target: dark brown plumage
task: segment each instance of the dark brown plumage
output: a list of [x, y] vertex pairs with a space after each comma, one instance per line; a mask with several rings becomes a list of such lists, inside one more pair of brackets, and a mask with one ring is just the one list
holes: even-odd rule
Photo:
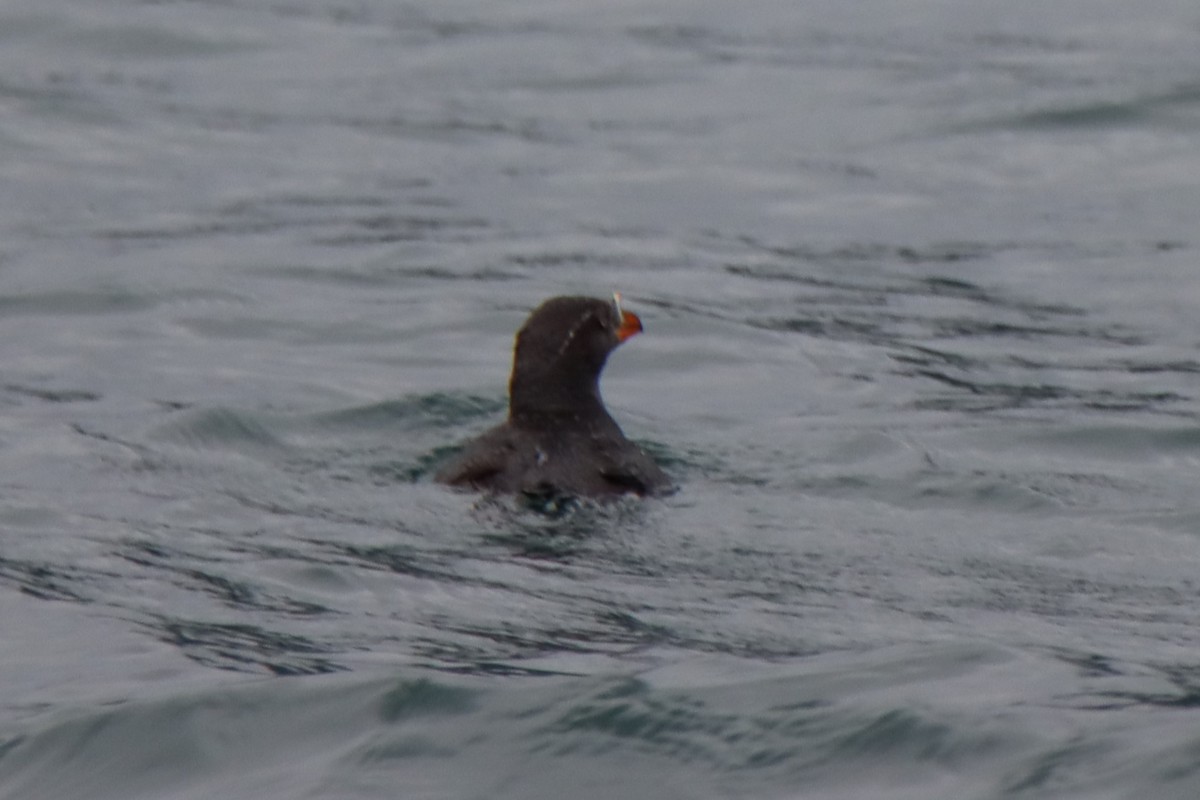
[[629, 441], [605, 408], [599, 390], [599, 377], [608, 356], [619, 344], [643, 329], [638, 316], [620, 309], [617, 296], [611, 301], [582, 297], [555, 297], [536, 308], [516, 334], [508, 420], [471, 442], [434, 477], [441, 483], [497, 493], [518, 493], [536, 497], [571, 496], [610, 497], [628, 493], [642, 495], [660, 493], [671, 487], [668, 477], [641, 448]]

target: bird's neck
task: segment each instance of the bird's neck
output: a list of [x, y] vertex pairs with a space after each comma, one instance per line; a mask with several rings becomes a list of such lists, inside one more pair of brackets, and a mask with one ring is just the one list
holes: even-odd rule
[[547, 380], [544, 376], [515, 373], [510, 383], [509, 416], [514, 422], [544, 425], [565, 426], [583, 425], [592, 421], [609, 417], [601, 399], [597, 376], [574, 376], [578, 380]]

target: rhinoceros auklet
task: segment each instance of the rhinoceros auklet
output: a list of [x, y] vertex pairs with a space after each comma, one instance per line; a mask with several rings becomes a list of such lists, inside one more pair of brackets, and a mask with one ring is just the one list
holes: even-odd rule
[[610, 301], [584, 297], [557, 297], [547, 300], [534, 310], [516, 335], [513, 367], [509, 387], [509, 414], [507, 420], [468, 444], [459, 455], [439, 470], [434, 480], [450, 485], [498, 493], [516, 493], [534, 497], [563, 496], [611, 497], [627, 493], [642, 495], [660, 493], [671, 487], [669, 478], [641, 448], [629, 441], [605, 408], [599, 390], [599, 377], [608, 356], [619, 344], [643, 330], [639, 316], [622, 309], [618, 293]]

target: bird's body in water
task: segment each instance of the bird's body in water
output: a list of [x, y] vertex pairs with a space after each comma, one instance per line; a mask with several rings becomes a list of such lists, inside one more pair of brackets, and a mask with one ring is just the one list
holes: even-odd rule
[[436, 481], [488, 492], [521, 494], [533, 497], [569, 496], [610, 497], [631, 493], [642, 495], [661, 493], [671, 488], [670, 480], [646, 452], [628, 440], [604, 406], [599, 389], [599, 378], [609, 353], [621, 343], [643, 329], [639, 317], [620, 308], [618, 296], [612, 302], [586, 297], [555, 297], [535, 309], [517, 334], [509, 390], [510, 402], [508, 420], [468, 444], [462, 452], [436, 474]]

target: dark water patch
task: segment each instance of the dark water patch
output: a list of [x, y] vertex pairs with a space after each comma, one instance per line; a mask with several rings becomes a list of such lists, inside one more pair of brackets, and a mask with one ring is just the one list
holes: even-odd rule
[[1014, 127], [1051, 129], [1070, 128], [1097, 128], [1132, 125], [1145, 122], [1151, 110], [1151, 106], [1142, 101], [1125, 102], [1115, 101], [1099, 101], [1092, 103], [1071, 107], [1047, 109], [1026, 113], [1014, 118], [1011, 123]]
[[1106, 389], [1084, 390], [1066, 386], [1030, 383], [1024, 384], [978, 381], [950, 375], [940, 371], [919, 369], [911, 371], [901, 371], [897, 374], [927, 378], [963, 392], [951, 395], [923, 397], [913, 402], [913, 407], [921, 410], [983, 412], [1020, 409], [1035, 407], [1075, 407], [1098, 412], [1148, 412], [1168, 414], [1178, 413], [1191, 414], [1191, 410], [1178, 407], [1192, 399], [1170, 392], [1120, 392]]
[[866, 721], [861, 726], [836, 741], [831, 757], [836, 760], [844, 758], [856, 759], [886, 756], [922, 761], [951, 760], [962, 749], [972, 749], [978, 746], [977, 742], [963, 741], [962, 732], [952, 725], [929, 720], [911, 710], [885, 711], [877, 717]]
[[1144, 344], [1144, 339], [1132, 333], [1101, 328], [1055, 326], [1014, 323], [965, 317], [955, 318], [943, 318], [928, 319], [930, 327], [929, 336], [935, 339], [953, 339], [979, 337], [1038, 339], [1049, 337], [1083, 338], [1126, 345]]
[[570, 136], [559, 126], [545, 119], [530, 117], [515, 120], [500, 118], [488, 114], [472, 117], [462, 113], [428, 118], [415, 117], [363, 118], [342, 119], [341, 123], [353, 129], [399, 138], [465, 145], [498, 139], [512, 139], [529, 144], [565, 146], [573, 143]]
[[1153, 664], [1124, 662], [1096, 653], [1079, 653], [1063, 650], [1054, 650], [1052, 655], [1078, 668], [1080, 675], [1085, 681], [1083, 689], [1057, 699], [1062, 707], [1098, 712], [1119, 711], [1141, 708], [1188, 711], [1200, 708], [1200, 667], [1193, 663], [1175, 664]]
[[[1121, 374], [1190, 373], [1197, 367], [1187, 359], [1167, 361], [1151, 349], [1156, 333], [1096, 318], [1078, 306], [1026, 298], [1007, 290], [943, 274], [898, 277], [882, 272], [851, 278], [827, 277], [816, 267], [772, 263], [726, 267], [730, 274], [797, 287], [800, 291], [776, 297], [742, 322], [751, 327], [879, 348], [897, 366], [894, 375], [917, 380], [916, 397], [908, 401], [917, 410], [984, 412], [1034, 408], [1074, 408], [1097, 413], [1150, 413], [1176, 416], [1193, 414], [1194, 398], [1177, 383], [1156, 386], [1121, 379]], [[1129, 350], [1133, 356], [1113, 356], [1115, 348]], [[1053, 353], [1054, 359], [1039, 358], [1039, 352]], [[882, 381], [877, 374], [863, 377], [872, 382]]]
[[208, 239], [219, 236], [239, 236], [274, 233], [289, 227], [288, 223], [278, 220], [252, 219], [221, 219], [219, 220], [200, 220], [177, 224], [149, 227], [110, 228], [96, 232], [98, 238], [121, 242], [138, 242], [155, 243], [197, 238]]
[[9, 736], [7, 737], [0, 737], [0, 763], [2, 763], [9, 753], [22, 746], [27, 742], [27, 737], [23, 736]]
[[542, 253], [530, 254], [515, 254], [505, 257], [509, 262], [524, 267], [549, 268], [565, 267], [575, 267], [596, 263], [596, 253], [577, 251], [575, 252]]
[[807, 26], [793, 30], [767, 30], [743, 26], [717, 28], [683, 23], [666, 22], [662, 24], [632, 26], [626, 29], [627, 36], [638, 43], [669, 52], [686, 53], [705, 66], [735, 63], [802, 70], [853, 70], [874, 69], [889, 74], [931, 69], [926, 64], [932, 54], [926, 45], [908, 41], [897, 31], [881, 36], [862, 30], [851, 32]]
[[[642, 254], [635, 255], [606, 248], [603, 239], [611, 238], [600, 232], [601, 241], [595, 242], [591, 248], [572, 249], [564, 248], [527, 249], [523, 252], [510, 253], [504, 257], [505, 262], [524, 268], [547, 271], [589, 269], [618, 271], [629, 269], [633, 264], [640, 270], [672, 269], [678, 266], [678, 260], [673, 258]], [[631, 295], [628, 299], [639, 304], [652, 302], [652, 298]]]
[[[330, 246], [433, 240], [454, 241], [487, 227], [488, 221], [456, 212], [452, 203], [430, 204], [427, 198], [421, 198], [422, 212], [408, 212], [388, 209], [405, 202], [403, 197], [385, 197], [373, 195], [349, 195], [314, 199], [305, 195], [282, 195], [236, 201], [198, 214], [193, 219], [156, 225], [100, 229], [94, 235], [105, 240], [165, 244], [176, 241], [231, 236], [258, 236], [296, 231], [302, 233], [311, 243]], [[397, 182], [395, 192], [405, 194], [425, 189], [430, 184], [425, 178]]]
[[[1026, 613], [1038, 617], [1061, 620], [1076, 620], [1089, 625], [1099, 624], [1125, 627], [1162, 625], [1168, 631], [1170, 623], [1186, 615], [1186, 611], [1200, 596], [1200, 589], [1164, 583], [1136, 583], [1124, 580], [1120, 576], [1089, 573], [1069, 564], [1026, 563], [1006, 558], [982, 558], [967, 557], [952, 569], [971, 579], [972, 587], [951, 603], [989, 610]], [[1191, 632], [1180, 629], [1176, 635], [1181, 644], [1190, 645]]]
[[480, 707], [480, 692], [468, 688], [452, 686], [426, 679], [399, 684], [382, 698], [379, 711], [383, 720], [390, 723], [426, 716], [442, 717], [469, 714]]
[[[7, 74], [0, 82], [0, 96], [16, 101], [17, 105], [28, 117], [63, 126], [125, 127], [127, 123], [111, 103], [105, 102], [101, 95], [112, 90], [130, 89], [139, 94], [161, 93], [167, 89], [161, 80], [136, 78], [112, 69], [93, 70], [64, 67], [57, 64], [42, 70], [24, 69]], [[17, 146], [35, 153], [48, 151], [52, 145], [46, 137], [26, 133], [18, 127], [6, 129], [5, 146]]]
[[[1110, 358], [1093, 361], [1063, 362], [1041, 358], [1035, 355], [1014, 353], [1004, 357], [1003, 362], [1024, 370], [1109, 374], [1113, 373], [1183, 375], [1188, 375], [1200, 372], [1200, 363], [1186, 359], [1159, 361], [1149, 357], [1144, 361], [1121, 358]], [[983, 362], [956, 359], [956, 355], [931, 349], [914, 347], [913, 349], [961, 367], [978, 366]], [[892, 356], [897, 360], [905, 360], [905, 356]], [[922, 363], [914, 358], [910, 363]]]
[[0, 557], [0, 581], [14, 585], [24, 594], [41, 599], [85, 603], [93, 602], [94, 598], [85, 589], [86, 584], [94, 582], [96, 576], [79, 568], [56, 564]]
[[707, 474], [727, 469], [729, 465], [724, 462], [718, 454], [698, 448], [686, 448], [677, 443], [671, 443], [643, 438], [634, 438], [633, 441], [649, 454], [657, 464], [665, 470], [677, 487], [682, 486], [689, 475]]
[[165, 102], [157, 110], [161, 115], [190, 130], [214, 133], [250, 133], [262, 135], [281, 134], [291, 127], [306, 122], [319, 122], [303, 112], [288, 113], [268, 110], [262, 107], [197, 105], [185, 105], [173, 102]]
[[968, 45], [981, 47], [1010, 56], [1014, 51], [1027, 51], [1033, 53], [1066, 54], [1089, 50], [1093, 45], [1085, 40], [1074, 37], [1056, 36], [1026, 32], [992, 30], [971, 35], [965, 40]]
[[64, 43], [107, 58], [118, 58], [123, 60], [144, 59], [174, 59], [215, 56], [257, 50], [260, 45], [247, 41], [239, 41], [227, 32], [219, 38], [203, 38], [199, 35], [181, 33], [177, 26], [171, 29], [150, 26], [141, 21], [108, 27], [89, 27], [69, 32]]
[[157, 427], [149, 433], [149, 439], [183, 445], [198, 449], [228, 449], [258, 451], [266, 450], [281, 451], [288, 446], [264, 418], [247, 412], [224, 408], [188, 411]]
[[348, 266], [286, 265], [275, 266], [253, 267], [248, 271], [269, 277], [300, 281], [310, 283], [322, 283], [353, 286], [386, 286], [394, 281], [395, 276], [375, 271], [365, 271]]
[[[1138, 704], [1188, 710], [1200, 708], [1200, 664], [1193, 662], [1188, 663], [1157, 665], [1163, 677], [1172, 687], [1173, 691], [1158, 693], [1128, 693], [1129, 698], [1137, 700]], [[1193, 769], [1200, 770], [1200, 764], [1196, 764]]]
[[[651, 73], [639, 70], [628, 64], [620, 64], [613, 66], [599, 65], [589, 70], [573, 74], [565, 72], [554, 74], [542, 72], [528, 75], [509, 84], [520, 89], [533, 92], [550, 94], [557, 93], [572, 97], [580, 93], [601, 92], [612, 90], [636, 90], [685, 82], [677, 74], [669, 70]], [[545, 143], [567, 146], [578, 144], [570, 137], [563, 133], [556, 140], [547, 139]]]
[[75, 106], [84, 102], [87, 96], [78, 85], [80, 81], [77, 77], [58, 72], [53, 72], [34, 78], [26, 75], [23, 82], [19, 82], [17, 76], [8, 76], [0, 82], [0, 96], [9, 100], [24, 102], [41, 109], [68, 105]]
[[794, 302], [818, 303], [828, 305], [843, 305], [847, 301], [856, 306], [879, 307], [910, 299], [957, 300], [967, 301], [974, 306], [1022, 313], [1031, 318], [1052, 317], [1081, 317], [1085, 313], [1081, 308], [1059, 303], [1048, 304], [1014, 296], [996, 288], [989, 288], [960, 279], [941, 275], [917, 276], [903, 280], [881, 275], [873, 279], [840, 279], [816, 275], [795, 266], [771, 265], [730, 265], [725, 268], [728, 273], [756, 280], [776, 281], [797, 284], [821, 291], [815, 294], [794, 298]]
[[[914, 407], [926, 410], [996, 410], [1059, 405], [1099, 412], [1143, 412], [1173, 416], [1193, 416], [1195, 397], [1180, 391], [1182, 384], [1157, 387], [1144, 381], [1121, 379], [1122, 375], [1189, 376], [1197, 371], [1197, 365], [1187, 360], [1164, 362], [1151, 358], [1144, 362], [1129, 358], [1095, 360], [1088, 349], [1081, 350], [1073, 359], [1049, 361], [1007, 349], [992, 353], [967, 356], [942, 347], [906, 343], [887, 355], [903, 367], [894, 371], [897, 375], [927, 379], [959, 391], [951, 395], [926, 396], [914, 401]], [[956, 322], [948, 327], [957, 334], [944, 336], [949, 341], [960, 339], [1024, 338], [1038, 342], [1053, 336], [1082, 340], [1091, 348], [1102, 348], [1106, 345], [1133, 348], [1142, 346], [1143, 337], [1117, 329], [1012, 327], [971, 324], [964, 329]], [[947, 328], [939, 324], [939, 334], [946, 334]], [[1025, 378], [1023, 383], [1012, 382], [1013, 377]], [[1046, 381], [1050, 375], [1058, 382]], [[1003, 374], [1008, 380], [995, 379]]]
[[363, 231], [365, 235], [390, 235], [419, 233], [423, 235], [448, 229], [481, 228], [487, 227], [487, 220], [479, 217], [458, 217], [447, 215], [434, 216], [430, 215], [420, 216], [409, 213], [380, 213], [369, 216], [363, 216], [353, 219], [352, 223]]
[[318, 3], [274, 2], [266, 10], [273, 17], [288, 20], [301, 20], [319, 23], [330, 23], [335, 26], [348, 26], [352, 27], [369, 26], [380, 24], [377, 17], [367, 5], [353, 6], [346, 4], [337, 4], [330, 6]]
[[1200, 373], [1200, 362], [1189, 360], [1138, 363], [1126, 360], [1119, 360], [1099, 368], [1101, 369], [1134, 373], [1156, 373], [1179, 374], [1191, 374]]
[[[802, 333], [822, 338], [858, 340], [864, 343], [908, 347], [910, 342], [931, 342], [979, 338], [994, 339], [1044, 340], [1051, 337], [1130, 346], [1146, 344], [1144, 335], [1117, 326], [1057, 325], [1022, 323], [957, 316], [931, 316], [922, 313], [878, 312], [870, 308], [891, 304], [871, 301], [858, 304], [867, 307], [865, 311], [852, 307], [830, 308], [818, 298], [798, 298], [806, 305], [811, 305], [812, 309], [802, 316], [766, 317], [747, 321], [751, 326], [768, 330]], [[944, 351], [938, 358], [945, 360]]]
[[800, 682], [793, 687], [799, 696], [783, 701], [784, 686], [769, 692], [781, 702], [767, 707], [757, 704], [739, 709], [719, 696], [657, 691], [631, 680], [609, 685], [567, 704], [559, 717], [533, 731], [533, 752], [555, 758], [588, 757], [644, 757], [649, 754], [668, 764], [697, 766], [723, 781], [749, 780], [751, 784], [818, 780], [827, 770], [836, 776], [848, 764], [872, 765], [866, 769], [881, 774], [893, 771], [919, 772], [923, 763], [930, 769], [950, 769], [986, 755], [1012, 750], [1013, 742], [1007, 737], [983, 730], [974, 731], [948, 719], [938, 719], [915, 709], [874, 710], [809, 696]]
[[155, 623], [146, 623], [155, 637], [178, 648], [185, 656], [203, 665], [217, 669], [244, 672], [265, 672], [279, 676], [309, 675], [343, 671], [348, 668], [324, 656], [332, 651], [327, 647], [303, 636], [268, 630], [248, 623], [221, 623], [163, 617]]
[[[296, 765], [297, 753], [311, 755], [339, 738], [344, 742], [377, 724], [365, 708], [379, 693], [331, 688], [324, 701], [314, 704], [296, 689], [304, 682], [258, 682], [233, 690], [221, 688], [230, 681], [208, 681], [205, 688], [170, 696], [121, 697], [119, 702], [92, 702], [64, 714], [43, 716], [0, 760], [0, 774], [6, 787], [22, 798], [39, 799], [165, 797], [202, 786], [230, 797], [283, 798], [296, 788], [298, 776], [313, 769]], [[229, 778], [239, 785], [230, 789]]]
[[1121, 662], [1113, 657], [1094, 652], [1083, 652], [1062, 648], [1051, 648], [1047, 651], [1054, 657], [1076, 668], [1081, 678], [1107, 678], [1122, 677], [1130, 671], [1130, 665]]
[[580, 626], [567, 628], [550, 625], [536, 626], [506, 622], [479, 624], [457, 619], [434, 619], [432, 623], [443, 629], [444, 634], [436, 639], [430, 638], [415, 643], [416, 651], [430, 660], [460, 669], [468, 664], [518, 663], [523, 660], [546, 656], [560, 657], [610, 653], [616, 648], [622, 649], [646, 643], [645, 635], [614, 630]]
[[[320, 210], [327, 214], [329, 210], [346, 209], [380, 209], [389, 207], [395, 202], [395, 198], [379, 194], [316, 194], [290, 193], [243, 199], [221, 206], [220, 214], [231, 217], [252, 216], [268, 214], [287, 216], [300, 211]], [[433, 186], [433, 182], [426, 178], [392, 179], [388, 186], [397, 190], [424, 190]]]
[[148, 567], [158, 567], [164, 564], [191, 562], [218, 563], [226, 560], [225, 555], [220, 553], [202, 553], [188, 550], [151, 540], [130, 540], [123, 543], [117, 552], [120, 557], [139, 566]]
[[95, 314], [112, 315], [129, 314], [154, 308], [166, 298], [144, 293], [137, 293], [120, 289], [98, 287], [87, 291], [64, 290], [18, 295], [0, 295], [0, 317], [21, 315], [40, 316], [71, 315], [91, 315]]
[[1092, 741], [1079, 733], [1069, 743], [1054, 748], [1034, 758], [1031, 764], [1025, 766], [1015, 775], [1008, 778], [1001, 789], [1005, 795], [1016, 797], [1027, 796], [1053, 797], [1075, 785], [1086, 783], [1096, 764], [1105, 762], [1115, 755], [1113, 743]]
[[[458, 553], [443, 551], [439, 555], [410, 545], [366, 546], [348, 544], [330, 543], [328, 547], [342, 563], [348, 563], [369, 569], [377, 569], [409, 577], [459, 584], [468, 582], [461, 572], [449, 564], [457, 559]], [[482, 580], [481, 585], [497, 588], [504, 588], [503, 582]]]
[[588, 122], [589, 130], [610, 135], [653, 134], [675, 137], [686, 137], [699, 138], [712, 132], [716, 126], [709, 116], [699, 116], [684, 120], [654, 119], [618, 120], [614, 119], [592, 120]]
[[494, 415], [507, 407], [507, 401], [498, 398], [451, 392], [426, 393], [322, 414], [314, 418], [318, 425], [334, 428], [372, 429], [391, 427], [399, 423], [406, 427], [414, 426], [447, 427], [459, 425]]
[[465, 662], [460, 667], [453, 664], [431, 665], [439, 674], [510, 678], [552, 678], [579, 677], [580, 672], [546, 669], [515, 663], [498, 661], [480, 660], [481, 661]]
[[162, 468], [166, 461], [155, 449], [137, 441], [86, 427], [78, 423], [70, 423], [70, 429], [76, 434], [103, 448], [98, 457], [105, 463], [120, 469], [127, 469], [135, 471], [152, 471]]
[[1164, 92], [1141, 95], [1125, 99], [1101, 99], [1090, 102], [1036, 110], [1015, 116], [1007, 124], [1013, 127], [1037, 130], [1102, 129], [1136, 126], [1160, 127], [1165, 124], [1194, 122], [1200, 114], [1200, 84], [1183, 84]]
[[486, 266], [464, 269], [452, 266], [429, 264], [422, 260], [402, 259], [405, 263], [393, 266], [367, 265], [340, 265], [336, 266], [294, 265], [252, 267], [247, 271], [273, 278], [281, 278], [309, 283], [382, 288], [411, 285], [412, 279], [428, 279], [440, 281], [498, 282], [523, 280], [527, 277], [519, 272]]
[[321, 605], [299, 601], [284, 597], [271, 597], [249, 583], [214, 574], [198, 569], [188, 569], [170, 568], [182, 579], [187, 581], [189, 588], [198, 588], [231, 608], [267, 611], [289, 616], [311, 616], [331, 613], [330, 609]]
[[[895, 262], [911, 265], [944, 265], [989, 259], [1014, 250], [1030, 250], [1032, 245], [1015, 242], [990, 243], [966, 241], [935, 242], [923, 246], [899, 245], [875, 242], [853, 242], [831, 248], [800, 244], [775, 244], [741, 236], [738, 241], [756, 250], [783, 259], [785, 263], [810, 263], [816, 265], [831, 266], [851, 264], [884, 264]], [[769, 265], [762, 268], [735, 266], [726, 269], [735, 274], [778, 280], [805, 280], [806, 276], [790, 270], [773, 270]], [[975, 289], [969, 283], [951, 277], [941, 279], [947, 289]]]
[[907, 347], [908, 352], [896, 352], [889, 355], [891, 359], [900, 363], [909, 364], [921, 369], [944, 368], [962, 370], [982, 369], [986, 367], [986, 361], [981, 358], [969, 356], [949, 350], [928, 345], [910, 343]]
[[879, 342], [885, 339], [885, 328], [878, 319], [859, 320], [832, 315], [828, 315], [823, 319], [814, 317], [794, 318], [770, 318], [756, 321], [752, 324], [765, 330], [799, 333], [809, 336], [838, 340], [855, 339], [871, 342]]
[[672, 24], [637, 26], [627, 29], [626, 34], [635, 41], [656, 47], [672, 50], [681, 50], [697, 56], [707, 61], [722, 62], [735, 61], [748, 46], [754, 46], [746, 38], [729, 31], [722, 31], [696, 25]]
[[457, 40], [527, 34], [549, 33], [555, 30], [546, 20], [521, 15], [503, 20], [471, 13], [468, 7], [447, 8], [439, 7], [424, 8], [418, 5], [399, 6], [360, 4], [328, 4], [290, 1], [272, 3], [268, 12], [273, 16], [288, 19], [312, 20], [320, 23], [389, 31], [401, 37], [403, 43], [408, 46], [454, 44]]
[[471, 516], [481, 529], [480, 538], [485, 544], [498, 548], [501, 557], [562, 564], [569, 564], [595, 553], [597, 540], [624, 530], [637, 529], [645, 527], [647, 512], [642, 499], [629, 497], [609, 502], [599, 502], [581, 498], [566, 498], [556, 507], [545, 507], [520, 499], [492, 496], [480, 496], [472, 505]]
[[[771, 680], [732, 676], [715, 685], [657, 685], [634, 675], [565, 679], [551, 675], [458, 678], [410, 669], [403, 676], [352, 681], [343, 676], [322, 676], [296, 681], [257, 681], [231, 689], [212, 688], [163, 699], [143, 699], [46, 718], [36, 728], [7, 737], [0, 773], [30, 798], [161, 796], [188, 786], [223, 787], [227, 796], [288, 797], [297, 779], [344, 797], [381, 797], [395, 791], [395, 775], [414, 775], [457, 796], [512, 798], [558, 797], [564, 785], [574, 785], [582, 797], [764, 797], [795, 793], [797, 785], [818, 796], [878, 796], [878, 786], [919, 787], [927, 781], [947, 790], [937, 797], [969, 796], [993, 785], [997, 773], [1020, 783], [1070, 744], [1105, 740], [1099, 735], [1075, 739], [1027, 728], [1006, 715], [973, 722], [937, 700], [894, 706], [877, 694], [883, 678], [866, 669], [792, 668], [787, 676]], [[96, 774], [113, 763], [137, 765], [124, 778], [97, 782]], [[932, 684], [940, 672], [931, 666], [927, 675], [908, 677]], [[973, 676], [940, 675], [951, 683]], [[263, 792], [264, 781], [281, 790]], [[918, 694], [935, 690], [918, 684]]]
[[527, 276], [517, 272], [490, 267], [484, 267], [467, 270], [456, 269], [443, 266], [424, 265], [418, 264], [394, 270], [396, 275], [406, 280], [413, 278], [427, 278], [437, 280], [477, 282], [481, 281], [494, 282], [503, 282], [524, 280]]
[[13, 384], [4, 384], [3, 390], [9, 393], [50, 403], [66, 403], [93, 402], [101, 400], [103, 395], [88, 390], [70, 389], [50, 389]]
[[[965, 501], [984, 501], [987, 494], [999, 495], [997, 504], [1009, 511], [1061, 508], [1072, 508], [1089, 511], [1103, 507], [1107, 499], [1118, 495], [1151, 497], [1152, 493], [1142, 480], [1099, 472], [1082, 472], [1077, 470], [1051, 471], [1030, 469], [1021, 471], [1002, 471], [976, 470], [962, 488], [971, 493], [960, 496]], [[941, 491], [950, 497], [958, 493], [958, 487], [950, 488], [956, 481], [950, 479]]]
[[416, 483], [432, 478], [440, 466], [462, 448], [452, 446], [436, 448], [411, 460], [399, 461], [388, 461], [367, 466], [367, 472], [377, 485], [385, 485], [399, 483]]
[[346, 225], [350, 230], [313, 237], [311, 241], [317, 245], [339, 247], [368, 244], [384, 244], [425, 240], [435, 238], [440, 241], [461, 241], [473, 238], [475, 233], [489, 225], [486, 219], [475, 217], [465, 217], [404, 214], [388, 214], [364, 217], [348, 221]]
[[308, 283], [325, 283], [345, 285], [362, 285], [362, 287], [382, 287], [392, 282], [392, 277], [376, 271], [363, 271], [350, 266], [320, 266], [309, 264], [288, 264], [279, 266], [252, 266], [250, 271], [272, 278], [285, 278], [291, 281], [300, 281]]
[[107, 469], [119, 471], [126, 474], [140, 474], [157, 473], [157, 471], [178, 469], [172, 460], [158, 447], [149, 445], [135, 438], [102, 431], [72, 422], [70, 426], [71, 431], [88, 440], [89, 448]]
[[643, 747], [683, 762], [720, 763], [730, 756], [728, 748], [738, 740], [739, 715], [708, 708], [702, 703], [686, 697], [659, 697], [636, 679], [602, 687], [590, 697], [581, 698], [570, 705], [560, 717], [536, 732], [543, 741], [535, 745], [533, 752], [545, 752], [556, 757], [608, 751], [612, 748]]
[[[345, 508], [316, 501], [303, 494], [282, 493], [273, 497], [269, 492], [261, 491], [253, 494], [241, 486], [231, 484], [212, 490], [232, 501], [240, 508], [254, 513], [282, 519], [293, 519], [301, 522], [343, 526], [354, 529], [360, 527], [400, 533], [410, 532], [404, 523], [382, 512], [374, 515], [353, 507]], [[289, 469], [311, 475], [319, 472], [305, 462], [277, 466], [282, 471]], [[351, 482], [340, 476], [335, 476], [334, 483], [346, 484]], [[323, 544], [325, 539], [310, 539], [311, 544]]]
[[178, 317], [175, 323], [206, 338], [218, 341], [226, 340], [239, 341], [256, 340], [279, 341], [295, 344], [316, 346], [353, 343], [361, 346], [373, 342], [395, 343], [395, 331], [370, 323], [356, 320], [330, 319], [323, 323], [317, 323], [309, 319], [270, 319], [260, 315], [209, 314], [204, 316]]
[[[229, 564], [235, 548], [215, 559], [148, 542], [131, 542], [122, 547], [116, 554], [138, 567], [176, 583], [184, 590], [208, 595], [226, 607], [239, 610], [268, 612], [287, 617], [315, 617], [336, 613], [330, 608], [321, 604], [296, 599], [267, 590], [251, 581], [217, 574], [215, 564], [199, 569], [197, 562], [209, 561]], [[247, 557], [259, 559], [285, 557], [290, 560], [300, 558], [299, 553], [267, 553], [258, 549], [244, 548], [239, 561]]]
[[[1053, 444], [1057, 448], [1063, 448], [1074, 457], [1093, 461], [1097, 459], [1125, 461], [1132, 460], [1154, 460], [1168, 455], [1185, 456], [1200, 452], [1200, 427], [1185, 423], [1150, 426], [1145, 425], [1078, 421], [1077, 424], [1040, 432], [1020, 434], [1018, 441], [1028, 441], [1034, 437], [1040, 442]], [[1143, 490], [1130, 485], [1134, 495], [1140, 494]]]

